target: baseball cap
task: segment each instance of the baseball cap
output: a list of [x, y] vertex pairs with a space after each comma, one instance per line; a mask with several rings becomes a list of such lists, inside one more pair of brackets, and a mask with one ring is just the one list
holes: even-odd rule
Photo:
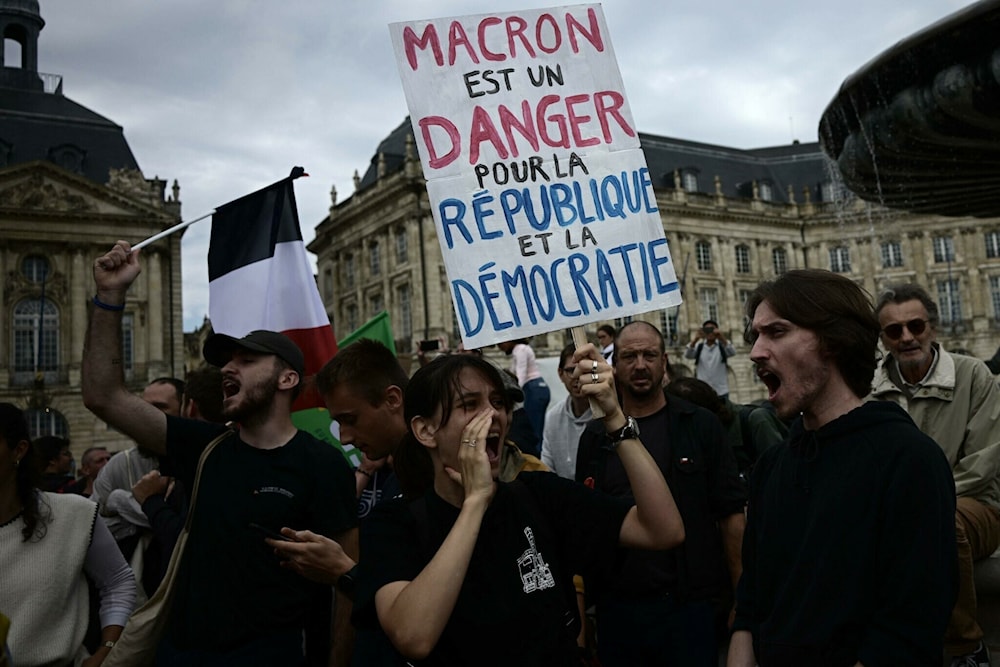
[[264, 330], [255, 330], [238, 339], [224, 334], [216, 333], [207, 338], [203, 347], [203, 354], [206, 361], [210, 364], [217, 367], [224, 367], [232, 358], [233, 353], [236, 348], [241, 348], [255, 352], [276, 355], [287, 363], [299, 374], [300, 378], [304, 378], [304, 356], [299, 347], [289, 338], [283, 334], [276, 332]]

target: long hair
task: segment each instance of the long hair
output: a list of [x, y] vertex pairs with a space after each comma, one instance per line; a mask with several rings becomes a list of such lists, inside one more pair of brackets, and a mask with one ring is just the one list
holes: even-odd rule
[[410, 498], [418, 497], [433, 486], [434, 476], [433, 464], [428, 450], [417, 440], [412, 431], [411, 422], [417, 416], [430, 418], [440, 410], [441, 425], [447, 424], [455, 407], [455, 397], [461, 393], [460, 374], [466, 367], [476, 370], [503, 396], [504, 408], [509, 412], [513, 407], [499, 371], [493, 364], [475, 355], [458, 354], [439, 357], [417, 371], [409, 381], [404, 396], [404, 416], [407, 426], [407, 433], [393, 460], [394, 469], [405, 497]]
[[[758, 306], [765, 301], [783, 318], [814, 333], [819, 338], [821, 351], [830, 355], [852, 393], [861, 398], [869, 394], [873, 377], [878, 364], [877, 344], [880, 328], [868, 294], [852, 280], [829, 271], [814, 269], [789, 270], [775, 280], [763, 282], [751, 293], [746, 306], [746, 313], [751, 323]], [[745, 341], [752, 345], [757, 338], [749, 323], [744, 334]]]
[[39, 484], [41, 466], [32, 444], [23, 411], [9, 403], [0, 403], [0, 438], [12, 452], [22, 440], [28, 442], [28, 449], [16, 468], [15, 479], [17, 497], [22, 506], [22, 517], [24, 524], [22, 531], [23, 540], [27, 542], [34, 537], [40, 539], [45, 536], [47, 519], [42, 513], [37, 490]]

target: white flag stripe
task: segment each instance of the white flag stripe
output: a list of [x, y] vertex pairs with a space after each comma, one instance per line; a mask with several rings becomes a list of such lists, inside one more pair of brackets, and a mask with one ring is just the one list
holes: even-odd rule
[[277, 243], [272, 257], [236, 269], [210, 282], [209, 290], [211, 321], [216, 332], [238, 337], [261, 328], [278, 331], [329, 326], [329, 321], [318, 292], [303, 241]]

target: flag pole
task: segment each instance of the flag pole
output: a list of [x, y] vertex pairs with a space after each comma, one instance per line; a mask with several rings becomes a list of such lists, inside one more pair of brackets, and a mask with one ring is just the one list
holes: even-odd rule
[[193, 220], [181, 222], [146, 239], [130, 247], [133, 251], [138, 250], [160, 239], [170, 235], [195, 223], [210, 217], [215, 213], [215, 209], [213, 211]]

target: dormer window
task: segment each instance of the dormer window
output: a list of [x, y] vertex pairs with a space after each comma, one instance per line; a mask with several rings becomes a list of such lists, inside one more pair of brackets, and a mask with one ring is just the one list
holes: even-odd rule
[[831, 202], [835, 201], [835, 189], [832, 182], [822, 182], [819, 186], [820, 201], [825, 202]]
[[55, 164], [64, 169], [73, 173], [82, 174], [84, 163], [86, 156], [86, 151], [72, 144], [63, 144], [50, 149], [48, 155], [48, 159]]
[[698, 175], [696, 171], [692, 169], [685, 169], [682, 173], [682, 186], [685, 191], [693, 193], [698, 191]]
[[760, 200], [769, 202], [773, 200], [773, 190], [772, 186], [769, 182], [763, 181], [758, 184], [758, 195]]

